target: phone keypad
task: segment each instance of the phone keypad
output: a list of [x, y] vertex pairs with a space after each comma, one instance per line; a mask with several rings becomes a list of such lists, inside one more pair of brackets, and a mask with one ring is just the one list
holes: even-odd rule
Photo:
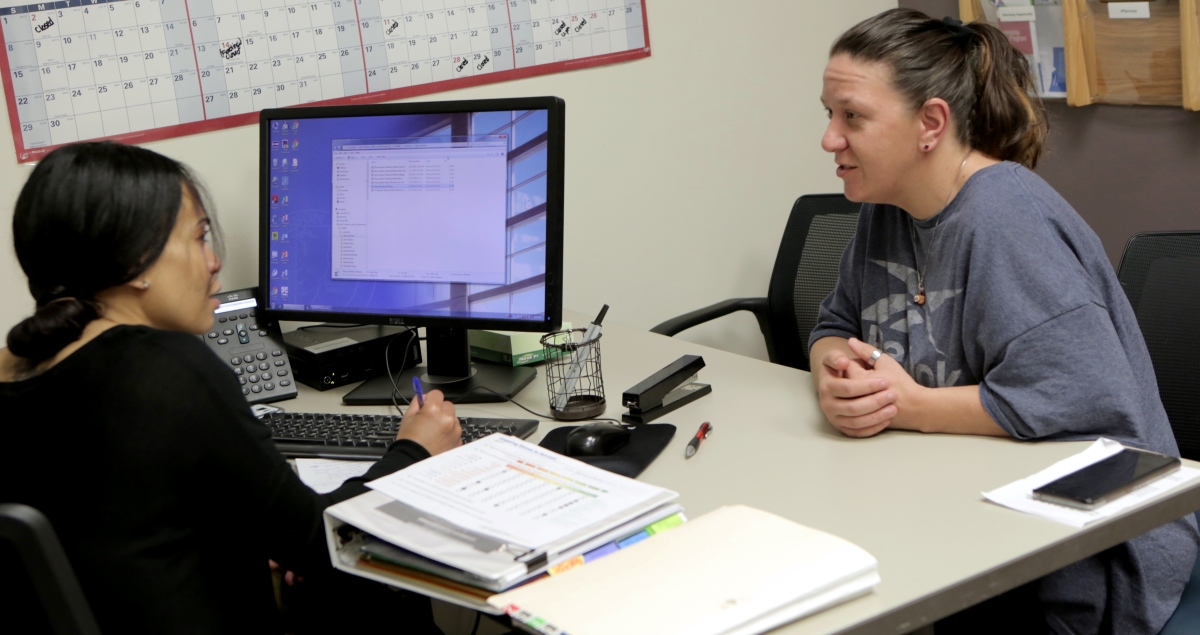
[[[269, 324], [258, 324], [255, 311], [251, 310], [236, 314], [218, 315], [214, 321], [213, 327], [202, 338], [211, 347], [233, 372], [246, 399], [251, 403], [264, 403], [295, 397], [296, 389], [289, 377], [290, 373], [290, 362], [285, 352], [281, 335]], [[253, 297], [253, 290], [235, 291], [241, 299]], [[219, 294], [216, 298], [220, 299], [226, 294]]]

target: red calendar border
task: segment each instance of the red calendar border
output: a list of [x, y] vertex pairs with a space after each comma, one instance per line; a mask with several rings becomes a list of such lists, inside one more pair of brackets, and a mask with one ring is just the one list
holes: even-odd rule
[[[462, 78], [457, 78], [413, 86], [351, 96], [293, 106], [297, 108], [320, 106], [360, 104], [394, 101], [446, 91], [521, 79], [630, 61], [651, 56], [651, 49], [646, 0], [641, 0], [644, 43], [643, 48], [498, 72]], [[88, 141], [115, 141], [125, 143], [144, 143], [258, 123], [259, 111], [248, 113], [142, 131], [95, 138]], [[52, 151], [67, 144], [54, 145], [28, 149], [23, 146], [20, 125], [7, 50], [0, 31], [0, 62], [4, 70], [4, 88], [16, 158], [18, 163], [33, 162]], [[194, 53], [195, 41], [189, 21], [189, 32]], [[510, 17], [510, 38], [512, 25]]]

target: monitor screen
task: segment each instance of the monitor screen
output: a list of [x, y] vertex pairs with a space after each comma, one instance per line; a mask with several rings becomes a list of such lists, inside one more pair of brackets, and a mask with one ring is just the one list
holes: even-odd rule
[[318, 320], [546, 331], [556, 327], [561, 316], [562, 102], [554, 98], [265, 110], [261, 119], [264, 229], [261, 280], [268, 309], [280, 319]]

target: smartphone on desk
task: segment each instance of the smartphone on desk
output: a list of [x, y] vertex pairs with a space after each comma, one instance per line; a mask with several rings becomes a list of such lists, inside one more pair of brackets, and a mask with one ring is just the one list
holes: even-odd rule
[[1033, 490], [1033, 496], [1040, 500], [1086, 510], [1092, 510], [1144, 484], [1166, 475], [1179, 468], [1181, 464], [1180, 459], [1157, 453], [1129, 448], [1124, 448], [1117, 454], [1073, 472]]

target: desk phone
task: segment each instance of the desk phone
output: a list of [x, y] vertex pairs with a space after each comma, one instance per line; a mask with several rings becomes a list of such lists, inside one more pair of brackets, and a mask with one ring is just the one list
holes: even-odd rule
[[257, 289], [250, 288], [213, 295], [220, 303], [214, 313], [214, 322], [210, 331], [203, 336], [206, 343], [231, 369], [236, 376], [249, 403], [266, 403], [297, 397], [292, 367], [284, 348], [281, 332], [277, 322], [257, 320]]

